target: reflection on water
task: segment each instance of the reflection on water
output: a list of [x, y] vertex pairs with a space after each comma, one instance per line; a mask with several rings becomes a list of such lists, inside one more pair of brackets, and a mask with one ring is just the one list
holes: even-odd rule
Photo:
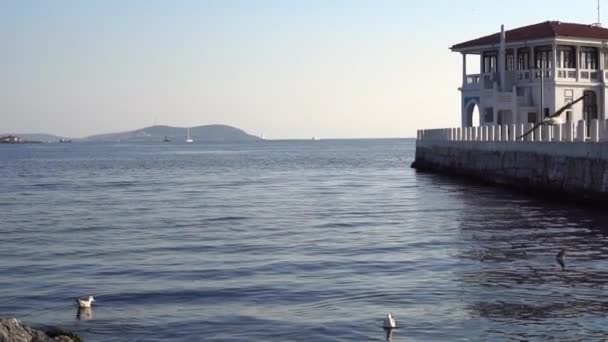
[[[575, 339], [593, 339], [605, 334], [605, 329], [597, 324], [596, 320], [608, 314], [608, 300], [601, 295], [608, 284], [608, 240], [606, 235], [604, 214], [594, 209], [573, 208], [556, 202], [542, 203], [540, 199], [522, 199], [504, 190], [489, 188], [475, 188], [457, 194], [464, 204], [459, 227], [464, 243], [454, 257], [469, 261], [470, 265], [463, 269], [455, 270], [454, 274], [462, 284], [463, 298], [467, 309], [472, 315], [495, 322], [483, 335], [490, 339], [510, 338], [517, 339], [558, 337], [562, 340]], [[555, 258], [562, 248], [567, 250], [566, 267], [563, 271]], [[491, 199], [486, 193], [496, 191], [500, 195]]]
[[76, 318], [79, 320], [90, 320], [94, 318], [93, 316], [93, 312], [92, 308], [79, 308], [81, 307], [77, 308]]
[[392, 341], [393, 336], [395, 329], [385, 328], [384, 328], [386, 340], [388, 341]]
[[[600, 211], [533, 198], [501, 189], [429, 174], [417, 173], [408, 167], [413, 158], [414, 143], [402, 140], [268, 142], [252, 145], [97, 145], [93, 144], [0, 146], [0, 289], [0, 317], [15, 316], [28, 322], [58, 325], [83, 335], [89, 341], [384, 341], [440, 341], [601, 340], [606, 334], [608, 263], [608, 215]], [[83, 293], [99, 295], [103, 305], [74, 313], [72, 296]], [[399, 330], [384, 332], [380, 320], [389, 311], [398, 317]], [[561, 248], [568, 250], [564, 272], [554, 258]]]

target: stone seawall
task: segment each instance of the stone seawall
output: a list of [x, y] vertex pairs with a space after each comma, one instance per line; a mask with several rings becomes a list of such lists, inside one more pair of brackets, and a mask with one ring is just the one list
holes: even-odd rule
[[415, 162], [411, 166], [420, 171], [429, 171], [462, 176], [466, 176], [486, 182], [505, 185], [531, 191], [539, 190], [547, 192], [573, 196], [579, 198], [608, 200], [608, 143], [570, 142], [553, 143], [531, 142], [485, 142], [463, 141], [417, 141]]

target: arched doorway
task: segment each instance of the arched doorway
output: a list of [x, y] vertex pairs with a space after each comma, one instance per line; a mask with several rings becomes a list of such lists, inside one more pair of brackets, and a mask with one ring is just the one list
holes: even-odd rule
[[481, 125], [481, 119], [479, 107], [478, 103], [474, 100], [470, 100], [472, 101], [469, 101], [465, 108], [465, 127], [471, 127], [477, 125]]
[[598, 118], [597, 97], [595, 91], [588, 90], [583, 93], [584, 97], [583, 102], [583, 118], [586, 124], [586, 135], [589, 136], [590, 127], [591, 121]]

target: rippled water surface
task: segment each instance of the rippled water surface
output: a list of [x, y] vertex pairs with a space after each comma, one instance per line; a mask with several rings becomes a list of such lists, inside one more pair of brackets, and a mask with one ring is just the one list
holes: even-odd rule
[[[33, 325], [50, 324], [73, 330], [92, 341], [381, 341], [387, 339], [380, 323], [386, 312], [393, 312], [401, 328], [393, 332], [392, 341], [539, 340], [598, 340], [608, 334], [608, 263], [607, 216], [601, 211], [536, 199], [501, 189], [430, 174], [420, 174], [409, 168], [414, 154], [413, 140], [348, 140], [340, 141], [267, 142], [241, 145], [165, 144], [141, 145], [117, 144], [60, 144], [0, 146], [0, 317], [17, 317]], [[72, 297], [94, 294], [98, 304], [89, 312], [77, 312]], [[562, 272], [554, 257], [561, 247], [567, 249], [566, 270]]]

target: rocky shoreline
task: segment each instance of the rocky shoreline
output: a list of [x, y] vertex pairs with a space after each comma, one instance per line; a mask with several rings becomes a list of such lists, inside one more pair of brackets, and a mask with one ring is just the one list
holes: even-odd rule
[[0, 342], [82, 342], [85, 340], [73, 333], [56, 328], [54, 328], [43, 331], [31, 328], [15, 318], [8, 319], [0, 319]]

